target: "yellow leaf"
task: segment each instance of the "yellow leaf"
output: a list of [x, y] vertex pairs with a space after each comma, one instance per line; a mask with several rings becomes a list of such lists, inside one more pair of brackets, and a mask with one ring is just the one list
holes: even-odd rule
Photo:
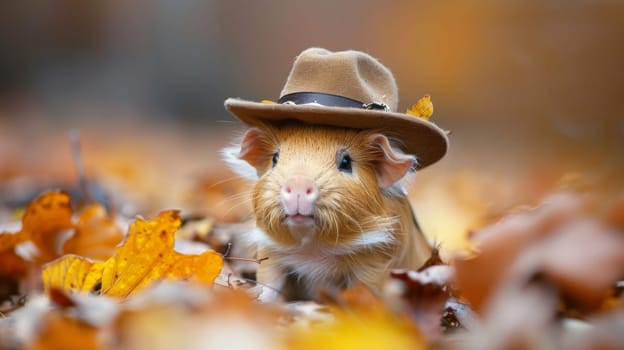
[[289, 349], [306, 350], [316, 350], [320, 349], [329, 350], [363, 349], [380, 350], [390, 349], [397, 350], [410, 350], [427, 349], [426, 342], [420, 335], [419, 331], [402, 319], [387, 314], [371, 313], [357, 315], [352, 312], [337, 313], [335, 323], [306, 329], [291, 333], [287, 343]]
[[405, 112], [409, 115], [415, 116], [422, 119], [427, 120], [430, 118], [433, 113], [433, 104], [430, 95], [426, 95], [417, 101], [418, 102]]
[[91, 291], [96, 284], [101, 284], [101, 294], [118, 297], [125, 297], [141, 290], [156, 281], [163, 279], [192, 279], [201, 283], [212, 284], [222, 267], [223, 261], [222, 256], [213, 251], [207, 251], [199, 255], [185, 255], [174, 251], [174, 235], [180, 226], [181, 220], [178, 211], [162, 211], [155, 220], [147, 221], [139, 218], [130, 226], [128, 235], [125, 241], [117, 250], [114, 256], [103, 262], [92, 262], [85, 258], [74, 256], [66, 256], [46, 266], [43, 272], [43, 280], [46, 291], [53, 287], [65, 291]]
[[94, 262], [86, 258], [74, 255], [66, 255], [44, 266], [42, 274], [43, 283], [45, 292], [48, 293], [52, 289], [56, 289], [69, 292], [86, 291], [91, 291], [97, 282], [101, 279], [103, 264], [102, 262]]

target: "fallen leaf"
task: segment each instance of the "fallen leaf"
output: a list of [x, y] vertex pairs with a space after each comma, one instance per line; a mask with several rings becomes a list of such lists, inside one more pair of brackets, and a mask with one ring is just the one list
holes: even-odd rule
[[29, 204], [22, 218], [22, 227], [20, 231], [16, 233], [9, 233], [7, 232], [0, 234], [0, 251], [12, 249], [16, 245], [29, 240], [38, 248], [38, 260], [42, 263], [52, 260], [59, 256], [60, 244], [60, 239], [63, 235], [64, 230], [74, 228], [71, 220], [73, 212], [71, 206], [69, 194], [59, 191], [51, 191], [43, 194]]
[[0, 251], [7, 251], [13, 249], [17, 245], [28, 239], [27, 235], [23, 234], [22, 231], [14, 233], [10, 232], [4, 232], [0, 234]]
[[322, 349], [326, 350], [365, 349], [373, 350], [378, 349], [408, 350], [426, 349], [427, 345], [417, 329], [405, 319], [393, 315], [389, 313], [359, 313], [346, 310], [342, 312], [337, 312], [335, 321], [331, 323], [317, 326], [312, 328], [296, 329], [288, 333], [287, 348], [299, 350], [315, 350]]
[[592, 219], [580, 218], [561, 225], [543, 244], [542, 253], [541, 271], [550, 283], [554, 283], [561, 293], [567, 305], [585, 311], [593, 310], [600, 306], [603, 301], [610, 296], [611, 290], [616, 281], [624, 275], [624, 235], [619, 231], [613, 230]]
[[556, 313], [557, 297], [555, 292], [546, 286], [534, 284], [523, 288], [517, 285], [509, 286], [504, 286], [495, 293], [483, 312], [479, 322], [467, 332], [460, 332], [452, 341], [452, 345], [443, 348], [458, 349], [557, 349], [562, 347], [556, 346], [556, 332], [557, 326], [554, 322]]
[[181, 223], [181, 219], [177, 211], [163, 211], [155, 220], [147, 221], [137, 218], [136, 222], [130, 225], [128, 237], [122, 246], [118, 248], [116, 255], [106, 262], [102, 278], [102, 292], [106, 295], [124, 297], [145, 287], [156, 280], [166, 277], [173, 279], [184, 279], [192, 277], [199, 282], [211, 284], [221, 269], [223, 264], [222, 257], [213, 251], [208, 251], [200, 255], [184, 255], [173, 251], [174, 235]]
[[412, 321], [401, 312], [397, 313], [390, 309], [388, 305], [363, 284], [358, 284], [353, 287], [342, 291], [338, 294], [324, 293], [321, 298], [330, 305], [330, 310], [334, 316], [334, 321], [319, 324], [312, 328], [305, 328], [291, 332], [288, 342], [288, 349], [421, 349], [425, 348], [426, 341], [419, 329]]
[[[399, 304], [398, 308], [406, 312], [417, 325], [423, 334], [428, 340], [433, 341], [441, 336], [441, 323], [446, 303], [451, 295], [448, 285], [450, 281], [452, 273], [452, 268], [447, 265], [432, 265], [420, 271], [395, 270], [391, 271], [391, 277], [393, 282], [397, 282], [401, 284], [398, 295], [394, 295], [392, 304]], [[387, 298], [392, 296], [387, 294]]]
[[585, 312], [595, 310], [609, 294], [610, 288], [624, 273], [624, 237], [621, 232], [607, 225], [588, 213], [582, 197], [569, 193], [560, 193], [549, 198], [540, 206], [532, 210], [510, 216], [484, 229], [475, 236], [478, 252], [476, 256], [466, 259], [455, 259], [457, 286], [461, 293], [479, 313], [483, 311], [497, 291], [507, 285], [523, 286], [538, 277], [558, 291], [563, 301], [567, 305]]
[[116, 297], [126, 297], [141, 290], [160, 279], [191, 279], [206, 284], [212, 284], [224, 264], [220, 254], [211, 250], [198, 255], [186, 255], [174, 251], [174, 236], [181, 223], [178, 211], [171, 210], [162, 212], [154, 220], [148, 221], [138, 218], [129, 228], [129, 232], [125, 241], [116, 251], [115, 255], [104, 262], [94, 262], [82, 257], [71, 255], [65, 256], [46, 266], [42, 275], [46, 291], [55, 288], [65, 291], [90, 291], [98, 285], [101, 294]]
[[47, 295], [52, 290], [58, 290], [68, 292], [73, 292], [84, 291], [88, 292], [92, 291], [101, 280], [102, 272], [104, 268], [104, 262], [94, 262], [89, 259], [74, 255], [66, 255], [44, 266], [42, 273], [43, 286]]
[[105, 260], [113, 255], [116, 247], [121, 241], [123, 237], [123, 233], [116, 224], [115, 220], [108, 215], [105, 208], [99, 204], [95, 204], [87, 207], [82, 210], [79, 217], [74, 235], [64, 243], [63, 250], [64, 254], [74, 254], [93, 259], [100, 260]]
[[35, 245], [39, 250], [39, 258], [41, 262], [46, 262], [54, 259], [59, 256], [59, 235], [63, 230], [74, 228], [71, 219], [73, 214], [69, 194], [60, 191], [46, 192], [29, 204], [27, 208], [22, 221], [23, 225], [20, 233], [27, 236]]
[[12, 250], [7, 250], [9, 251], [0, 252], [0, 277], [19, 278], [25, 276], [27, 271], [27, 265], [25, 261]]

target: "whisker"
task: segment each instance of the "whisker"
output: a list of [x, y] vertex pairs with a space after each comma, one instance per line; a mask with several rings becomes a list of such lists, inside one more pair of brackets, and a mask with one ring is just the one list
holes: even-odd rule
[[221, 199], [217, 204], [219, 205], [224, 204], [227, 202], [234, 201], [242, 199], [246, 199], [249, 198], [249, 194], [244, 192], [240, 193], [238, 193], [230, 195]]
[[243, 205], [247, 204], [247, 201], [241, 201], [238, 203], [236, 203], [228, 207], [228, 208], [225, 213], [226, 216], [230, 214], [233, 210], [242, 206]]
[[217, 186], [219, 186], [225, 184], [225, 183], [239, 180], [243, 180], [243, 182], [246, 178], [244, 176], [240, 175], [234, 175], [236, 176], [229, 177], [219, 181], [207, 187], [206, 190], [210, 190]]

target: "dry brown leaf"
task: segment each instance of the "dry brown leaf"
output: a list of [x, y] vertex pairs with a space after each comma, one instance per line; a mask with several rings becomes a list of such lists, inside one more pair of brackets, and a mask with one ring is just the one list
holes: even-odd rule
[[399, 294], [392, 297], [399, 299], [402, 311], [407, 313], [418, 326], [425, 337], [431, 341], [440, 337], [441, 333], [441, 321], [444, 311], [446, 302], [450, 297], [450, 293], [448, 285], [450, 281], [452, 272], [451, 267], [446, 265], [432, 265], [420, 271], [394, 270], [391, 273], [392, 281], [401, 284], [401, 288]]
[[537, 276], [544, 278], [560, 292], [565, 302], [584, 311], [589, 311], [598, 307], [604, 298], [608, 296], [610, 287], [624, 274], [624, 237], [620, 232], [606, 226], [595, 218], [588, 216], [584, 200], [576, 195], [565, 193], [553, 196], [536, 209], [507, 217], [503, 220], [486, 228], [475, 236], [479, 254], [474, 257], [466, 259], [457, 259], [454, 264], [456, 268], [456, 281], [462, 297], [466, 298], [477, 311], [481, 312], [493, 294], [505, 285], [522, 285], [528, 283]]

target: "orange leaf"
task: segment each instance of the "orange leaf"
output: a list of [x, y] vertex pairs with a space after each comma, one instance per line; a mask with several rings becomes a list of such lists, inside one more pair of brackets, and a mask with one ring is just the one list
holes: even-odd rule
[[81, 213], [76, 226], [76, 231], [74, 235], [66, 241], [63, 248], [63, 252], [67, 254], [75, 254], [98, 260], [106, 260], [114, 254], [116, 246], [123, 239], [123, 233], [118, 227], [113, 219], [109, 217], [104, 207], [98, 204], [94, 204], [85, 208]]
[[66, 193], [59, 191], [51, 191], [43, 194], [29, 204], [22, 219], [22, 227], [20, 231], [15, 233], [3, 232], [0, 236], [0, 251], [11, 250], [17, 245], [25, 241], [30, 240], [38, 249], [39, 253], [38, 260], [41, 262], [47, 262], [59, 256], [59, 241], [65, 229], [71, 229], [73, 226], [71, 221], [72, 213], [70, 198]]
[[42, 262], [47, 262], [59, 256], [59, 240], [64, 230], [74, 228], [71, 219], [73, 213], [69, 195], [60, 191], [51, 191], [43, 194], [29, 204], [22, 219], [22, 230], [11, 237], [6, 235], [12, 235], [6, 233], [0, 236], [0, 247], [8, 249], [26, 240], [31, 240], [39, 251], [39, 260]]
[[25, 261], [13, 251], [9, 250], [10, 251], [0, 251], [0, 277], [10, 277], [14, 278], [21, 277], [25, 276], [27, 271], [27, 266]]
[[136, 222], [130, 225], [129, 234], [126, 241], [117, 251], [116, 255], [107, 261], [102, 275], [102, 292], [107, 295], [123, 297], [140, 290], [157, 280], [164, 278], [175, 279], [187, 279], [192, 277], [199, 282], [211, 284], [221, 270], [223, 263], [222, 257], [214, 251], [207, 251], [200, 255], [186, 255], [178, 253], [173, 249], [175, 233], [181, 225], [181, 220], [178, 211], [162, 211], [157, 218], [151, 221], [147, 221], [137, 218]]
[[181, 220], [178, 211], [163, 211], [155, 220], [148, 221], [138, 218], [130, 227], [126, 240], [117, 250], [114, 256], [103, 262], [92, 262], [86, 258], [68, 255], [46, 266], [42, 275], [46, 291], [55, 288], [65, 291], [90, 291], [100, 282], [102, 294], [118, 297], [125, 297], [139, 291], [160, 279], [193, 279], [201, 283], [212, 284], [222, 267], [223, 261], [222, 256], [213, 251], [207, 251], [199, 255], [186, 255], [174, 251], [174, 235], [180, 226]]
[[3, 232], [0, 236], [0, 252], [12, 249], [15, 246], [19, 244], [28, 239], [28, 237], [20, 232], [15, 233], [7, 232]]

